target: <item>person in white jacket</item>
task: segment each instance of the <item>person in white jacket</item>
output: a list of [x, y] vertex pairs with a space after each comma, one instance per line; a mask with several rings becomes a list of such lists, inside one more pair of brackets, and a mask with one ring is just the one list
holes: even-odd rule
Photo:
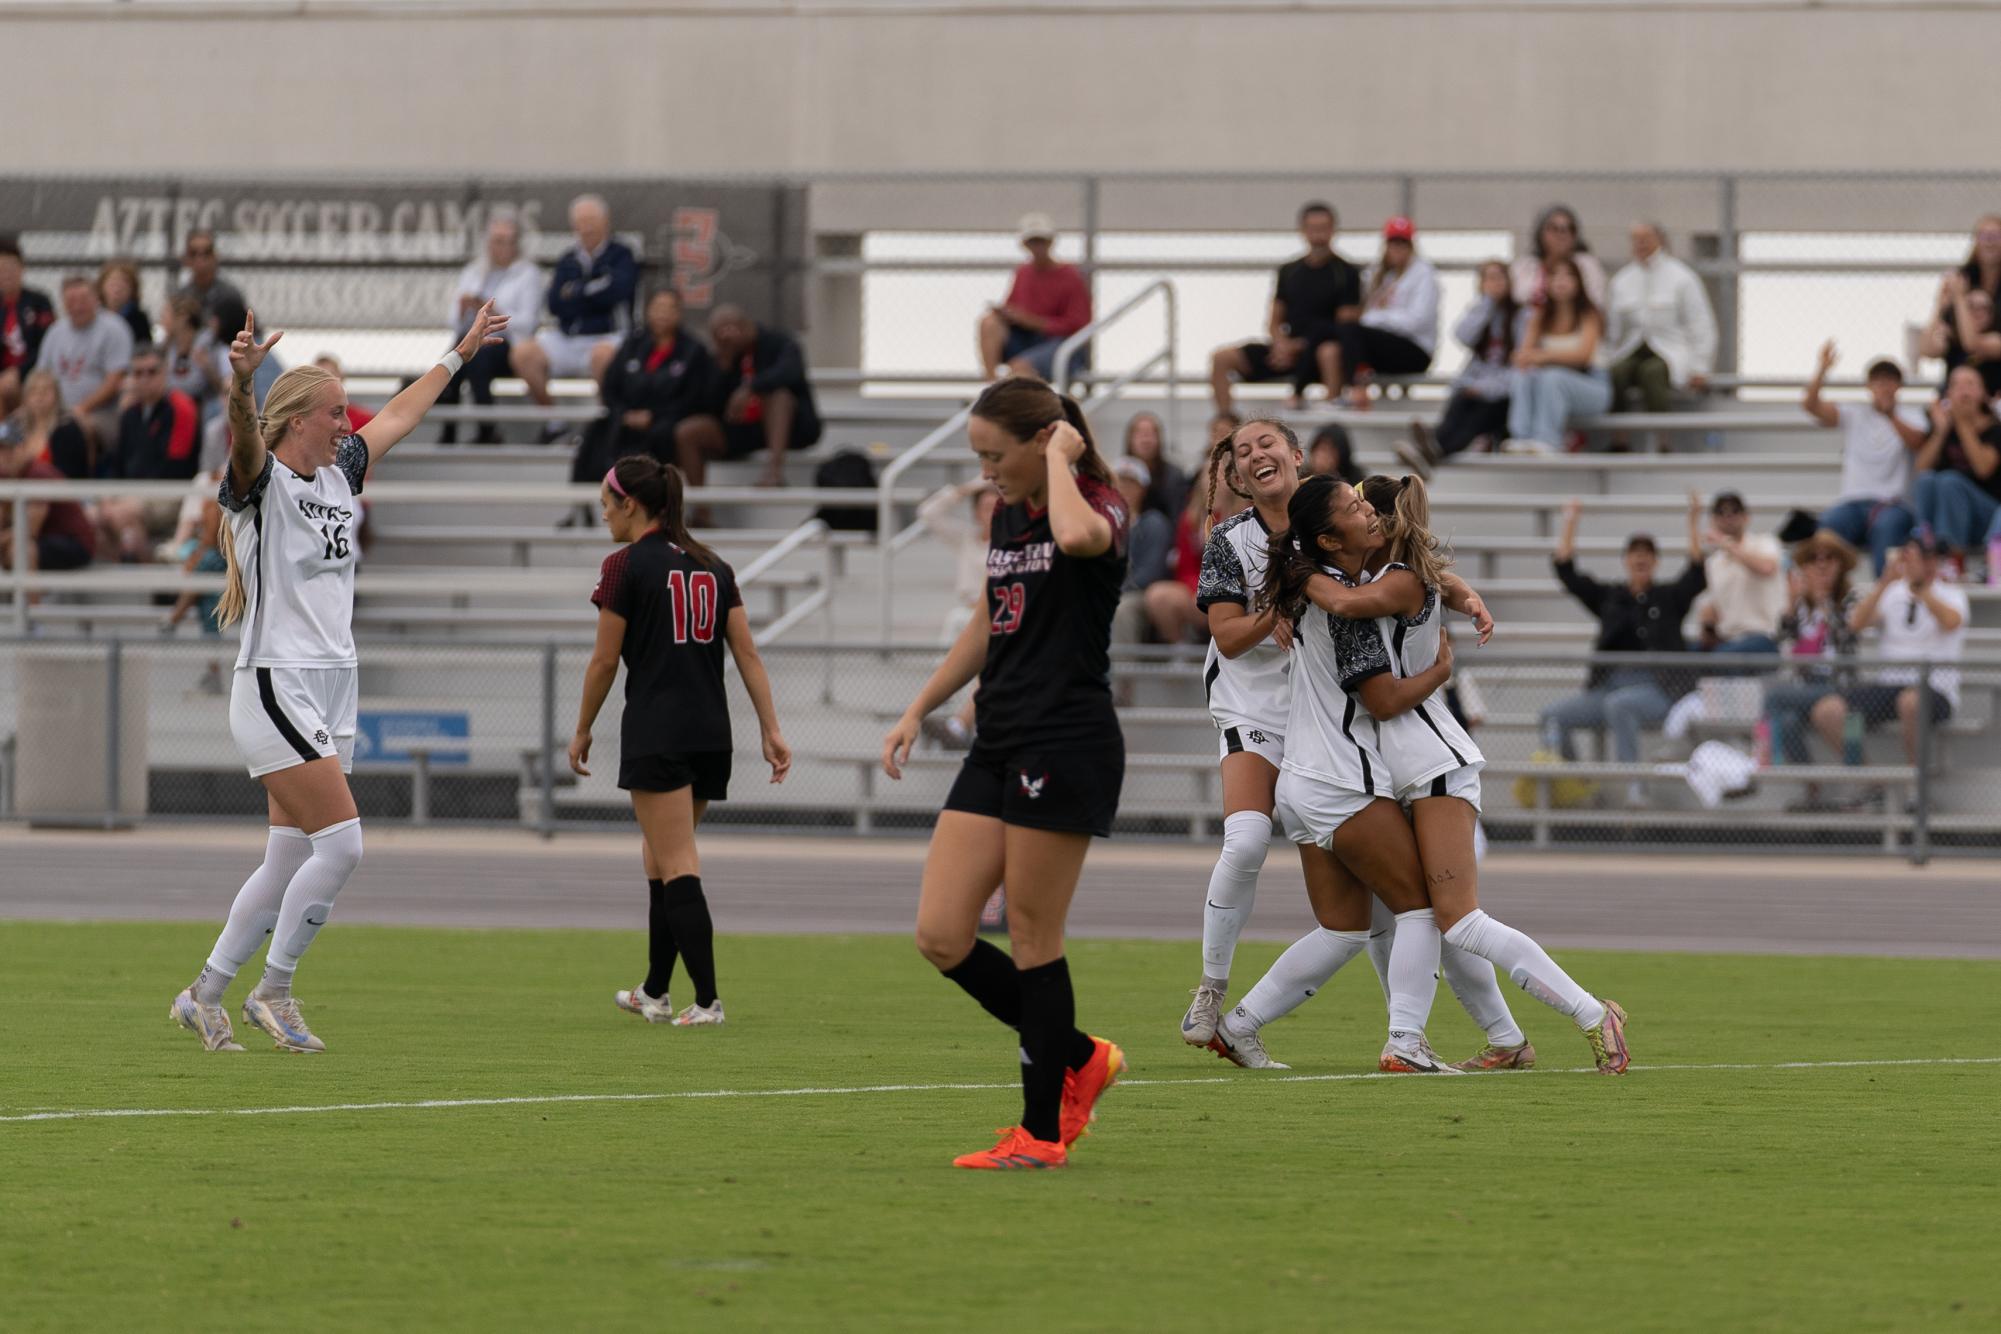
[[1616, 272], [1611, 283], [1606, 335], [1613, 393], [1612, 411], [1621, 411], [1632, 390], [1638, 388], [1647, 412], [1668, 412], [1670, 389], [1700, 392], [1707, 388], [1717, 349], [1717, 323], [1700, 279], [1688, 265], [1667, 252], [1665, 234], [1657, 223], [1635, 222], [1630, 232], [1633, 261]]
[[1440, 300], [1437, 272], [1432, 264], [1416, 255], [1414, 225], [1408, 217], [1394, 216], [1385, 223], [1382, 257], [1367, 277], [1360, 320], [1337, 326], [1338, 374], [1329, 384], [1349, 383], [1351, 405], [1367, 408], [1367, 375], [1416, 375], [1429, 368], [1437, 342]]

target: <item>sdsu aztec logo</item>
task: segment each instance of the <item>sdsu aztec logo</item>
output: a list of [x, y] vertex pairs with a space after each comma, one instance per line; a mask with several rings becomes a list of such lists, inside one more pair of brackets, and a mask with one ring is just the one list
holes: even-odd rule
[[328, 735], [324, 729], [314, 732], [314, 741], [318, 744], [323, 745], [328, 744]]
[[759, 259], [755, 251], [736, 245], [720, 228], [720, 213], [714, 208], [684, 207], [675, 209], [671, 217], [669, 253], [672, 265], [672, 284], [689, 306], [706, 307], [713, 303], [716, 285], [731, 273], [751, 267]]
[[1039, 799], [1043, 792], [1047, 779], [1047, 775], [1031, 779], [1027, 771], [1022, 771], [1018, 774], [1022, 794], [1031, 800]]
[[1247, 739], [1254, 744], [1261, 745], [1267, 744], [1269, 740], [1268, 736], [1260, 730], [1254, 729], [1246, 734]]

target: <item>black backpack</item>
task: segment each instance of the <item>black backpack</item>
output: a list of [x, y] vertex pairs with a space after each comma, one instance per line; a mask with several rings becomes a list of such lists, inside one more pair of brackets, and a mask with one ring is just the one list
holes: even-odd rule
[[[820, 464], [814, 473], [814, 485], [819, 488], [874, 489], [878, 483], [875, 469], [865, 452], [845, 447]], [[876, 532], [878, 525], [878, 511], [874, 505], [850, 506], [825, 505], [815, 514], [833, 530]]]

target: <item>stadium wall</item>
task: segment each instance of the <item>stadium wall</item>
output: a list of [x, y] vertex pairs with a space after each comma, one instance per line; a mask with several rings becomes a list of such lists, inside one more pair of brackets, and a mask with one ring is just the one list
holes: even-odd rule
[[1065, 5], [641, 2], [402, 5], [315, 0], [255, 9], [237, 3], [0, 4], [0, 48], [9, 51], [11, 105], [73, 110], [32, 116], [0, 145], [0, 171], [217, 169], [243, 173], [380, 169], [586, 173], [888, 169], [1170, 169], [1683, 167], [1964, 169], [1991, 162], [1991, 136], [1974, 91], [1989, 86], [2001, 6], [1787, 1], [1630, 4], [1085, 3]]

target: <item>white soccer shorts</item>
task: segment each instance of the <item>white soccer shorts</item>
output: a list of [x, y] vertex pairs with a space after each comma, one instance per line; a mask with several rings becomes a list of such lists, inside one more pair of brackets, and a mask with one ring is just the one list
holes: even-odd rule
[[1313, 844], [1331, 851], [1331, 841], [1339, 827], [1348, 819], [1360, 813], [1378, 798], [1368, 794], [1333, 786], [1289, 770], [1281, 770], [1275, 789], [1274, 818], [1287, 837], [1299, 844]]
[[1433, 797], [1458, 797], [1470, 804], [1476, 813], [1481, 812], [1481, 762], [1454, 769], [1419, 783], [1410, 784], [1398, 792], [1398, 800], [1407, 803]]
[[253, 778], [313, 760], [337, 756], [344, 773], [351, 772], [358, 710], [357, 668], [349, 666], [326, 668], [238, 668], [234, 673], [230, 704], [231, 732]]
[[1219, 724], [1220, 759], [1234, 753], [1252, 753], [1264, 759], [1276, 769], [1281, 767], [1284, 754], [1284, 736], [1277, 729], [1245, 723], [1228, 722]]

